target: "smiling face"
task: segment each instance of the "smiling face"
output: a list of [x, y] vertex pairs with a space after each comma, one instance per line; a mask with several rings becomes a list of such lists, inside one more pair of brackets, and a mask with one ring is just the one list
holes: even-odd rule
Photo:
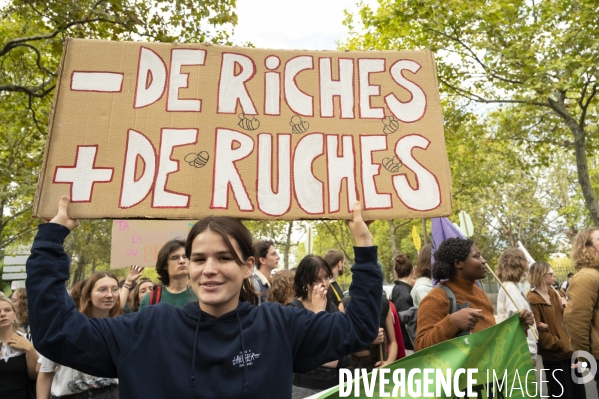
[[[190, 265], [190, 276], [193, 290], [198, 298], [202, 310], [213, 316], [218, 317], [237, 308], [243, 280], [251, 275], [254, 262], [254, 257], [249, 257], [242, 266], [236, 262], [234, 256], [230, 251], [221, 235], [210, 230], [205, 230], [194, 238], [191, 246]], [[243, 259], [238, 243], [232, 238], [228, 237], [239, 258]]]
[[16, 314], [11, 303], [5, 300], [0, 300], [0, 329], [11, 329], [16, 319]]
[[154, 284], [151, 282], [144, 282], [140, 284], [138, 295], [139, 301], [141, 301], [144, 296], [154, 287]]
[[167, 268], [168, 274], [171, 279], [175, 277], [186, 276], [188, 273], [189, 262], [185, 254], [185, 247], [180, 247], [169, 254], [167, 262], [168, 262]]
[[91, 299], [92, 307], [100, 311], [108, 311], [114, 307], [118, 298], [119, 287], [117, 281], [110, 277], [103, 277], [94, 284], [91, 294]]
[[457, 261], [455, 266], [459, 277], [469, 281], [473, 281], [486, 278], [486, 260], [482, 256], [477, 246], [476, 245], [472, 245], [470, 252], [467, 258], [463, 261]]

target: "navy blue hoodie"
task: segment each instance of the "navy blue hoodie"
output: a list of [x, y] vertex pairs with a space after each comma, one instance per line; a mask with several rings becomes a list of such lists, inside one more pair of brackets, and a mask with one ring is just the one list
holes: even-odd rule
[[163, 303], [115, 318], [90, 319], [78, 311], [65, 288], [65, 282], [69, 277], [69, 259], [63, 248], [63, 242], [70, 231], [64, 226], [48, 223], [40, 226], [27, 263], [27, 287], [31, 330], [37, 351], [56, 362], [92, 375], [119, 378], [120, 399], [141, 398], [264, 398], [281, 399], [290, 398], [293, 372], [301, 373], [368, 346], [377, 335], [382, 292], [382, 274], [377, 262], [377, 247], [354, 248], [356, 264], [352, 267], [353, 282], [350, 288], [352, 304], [345, 313], [317, 313], [266, 302], [258, 307], [241, 301], [237, 309], [217, 318], [201, 311], [197, 302], [179, 308]]

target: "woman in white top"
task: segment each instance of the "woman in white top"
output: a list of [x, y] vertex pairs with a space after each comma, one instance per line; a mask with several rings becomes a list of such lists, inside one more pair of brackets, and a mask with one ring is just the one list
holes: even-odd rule
[[423, 298], [432, 290], [431, 271], [431, 244], [427, 244], [422, 247], [419, 253], [416, 265], [415, 274], [417, 279], [410, 293], [415, 307], [418, 307]]
[[0, 301], [0, 398], [7, 399], [29, 399], [33, 393], [33, 381], [36, 377], [36, 363], [38, 358], [38, 354], [31, 343], [18, 325], [15, 306], [9, 299], [3, 298]]
[[[532, 312], [530, 305], [517, 285], [524, 280], [528, 271], [528, 261], [523, 251], [514, 247], [509, 247], [499, 257], [496, 273], [506, 289], [517, 304], [519, 309], [526, 309]], [[518, 311], [515, 305], [507, 294], [505, 290], [501, 288], [498, 295], [497, 302], [497, 323], [501, 322]], [[529, 329], [527, 332], [527, 340], [533, 363], [536, 367], [537, 349], [537, 341]], [[536, 330], [536, 323], [534, 326]]]
[[[66, 397], [73, 399], [93, 397], [101, 399], [115, 399], [119, 398], [118, 385], [118, 379], [91, 376], [74, 369], [54, 363], [50, 359], [42, 358], [37, 384], [37, 399], [50, 399], [51, 395], [56, 398]], [[73, 298], [78, 305], [79, 311], [90, 317], [101, 318], [118, 316], [122, 313], [119, 298], [119, 287], [117, 278], [111, 272], [97, 272], [88, 279], [83, 286], [74, 290], [79, 292], [72, 292]]]

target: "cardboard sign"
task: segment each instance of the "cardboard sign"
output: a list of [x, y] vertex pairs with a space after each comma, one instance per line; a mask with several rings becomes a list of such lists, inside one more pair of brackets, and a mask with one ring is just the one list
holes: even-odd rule
[[42, 217], [54, 216], [59, 196], [70, 193], [72, 218], [151, 218], [194, 219], [215, 214], [254, 219], [287, 219], [350, 218], [355, 199], [361, 199], [367, 219], [421, 218], [448, 215], [451, 210], [451, 180], [444, 139], [434, 59], [430, 51], [296, 51], [256, 49], [210, 45], [122, 42], [68, 39], [65, 46], [44, 161], [36, 195], [35, 214]]
[[185, 241], [189, 232], [195, 223], [195, 221], [174, 220], [114, 220], [112, 228], [111, 245], [111, 268], [116, 269], [125, 268], [133, 265], [137, 265], [145, 267], [155, 267], [158, 252], [167, 241], [178, 238]]

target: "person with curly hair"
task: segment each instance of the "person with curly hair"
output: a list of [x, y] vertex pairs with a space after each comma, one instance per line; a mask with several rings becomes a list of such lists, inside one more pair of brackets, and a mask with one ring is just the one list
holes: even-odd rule
[[425, 244], [419, 252], [416, 264], [415, 273], [416, 281], [413, 286], [410, 294], [413, 300], [414, 306], [418, 307], [423, 298], [432, 290], [431, 269], [431, 244]]
[[267, 302], [277, 302], [284, 306], [285, 306], [295, 298], [294, 283], [295, 271], [287, 270], [282, 270], [275, 273], [271, 280], [271, 287], [268, 291], [267, 296]]
[[[497, 276], [504, 283], [498, 294], [497, 303], [497, 314], [496, 321], [499, 322], [504, 320], [518, 312], [518, 309], [526, 309], [532, 312], [531, 306], [517, 285], [524, 280], [528, 271], [528, 261], [523, 251], [515, 247], [510, 247], [503, 251], [499, 257], [496, 272]], [[533, 364], [536, 366], [537, 351], [537, 341], [532, 332], [528, 330], [527, 335], [527, 340]], [[512, 297], [516, 304], [511, 301]]]
[[[415, 343], [415, 349], [420, 350], [451, 339], [464, 333], [474, 333], [495, 325], [493, 306], [482, 289], [475, 284], [476, 280], [485, 278], [487, 265], [477, 246], [470, 239], [450, 238], [441, 243], [435, 254], [435, 264], [431, 274], [436, 281], [448, 280], [442, 283], [452, 290], [455, 295], [458, 306], [468, 303], [470, 307], [465, 307], [450, 314], [450, 305], [446, 292], [440, 287], [433, 288], [420, 304], [417, 323], [418, 327]], [[520, 314], [520, 318], [523, 324], [532, 325], [534, 320], [531, 311], [523, 310]]]
[[20, 287], [15, 290], [12, 295], [12, 300], [16, 310], [16, 314], [19, 327], [23, 329], [25, 333], [30, 333], [28, 310], [27, 293], [25, 287]]
[[[599, 228], [593, 227], [582, 230], [574, 239], [571, 256], [571, 261], [577, 272], [572, 278], [567, 291], [568, 301], [564, 311], [564, 324], [569, 335], [572, 351], [582, 350], [591, 353], [595, 359], [599, 359]], [[595, 373], [595, 380], [599, 390], [599, 373]]]

